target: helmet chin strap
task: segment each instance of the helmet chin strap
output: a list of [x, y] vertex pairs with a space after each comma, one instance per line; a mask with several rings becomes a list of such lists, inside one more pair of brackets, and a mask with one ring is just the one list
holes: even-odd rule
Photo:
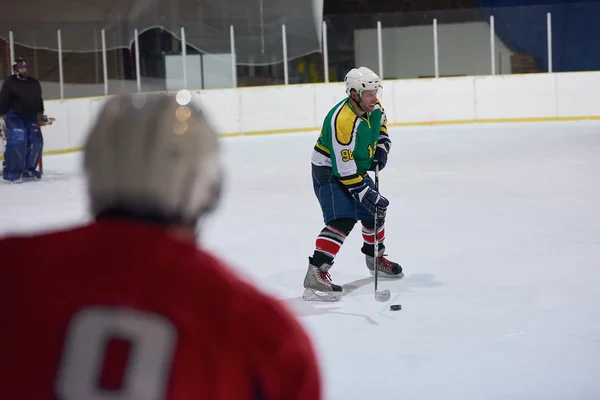
[[357, 92], [358, 100], [354, 99], [351, 97], [350, 97], [356, 104], [359, 109], [365, 113], [367, 112], [360, 106], [361, 99], [361, 95]]

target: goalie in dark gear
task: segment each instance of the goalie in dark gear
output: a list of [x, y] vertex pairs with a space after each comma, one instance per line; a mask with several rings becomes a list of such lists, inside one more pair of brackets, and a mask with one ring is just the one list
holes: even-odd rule
[[41, 158], [44, 143], [39, 122], [39, 116], [44, 114], [44, 106], [41, 86], [38, 80], [28, 75], [28, 64], [23, 58], [17, 58], [13, 66], [13, 74], [6, 79], [0, 92], [0, 127], [6, 140], [3, 169], [3, 179], [14, 183], [29, 178], [37, 179], [41, 178], [41, 174], [37, 168]]

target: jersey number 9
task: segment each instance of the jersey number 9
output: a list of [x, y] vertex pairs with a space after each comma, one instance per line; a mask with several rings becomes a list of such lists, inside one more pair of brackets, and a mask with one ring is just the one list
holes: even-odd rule
[[351, 160], [354, 160], [353, 152], [347, 149], [342, 149], [340, 155], [341, 153], [342, 160], [343, 162], [347, 162]]
[[[171, 365], [177, 339], [176, 329], [169, 321], [159, 315], [115, 308], [86, 308], [75, 315], [69, 327], [56, 386], [58, 398], [64, 400], [86, 399], [91, 400], [159, 400], [164, 398], [170, 375]], [[131, 350], [123, 368], [123, 383], [118, 391], [100, 389], [98, 384], [105, 360], [107, 345], [111, 339], [124, 339], [131, 343]]]

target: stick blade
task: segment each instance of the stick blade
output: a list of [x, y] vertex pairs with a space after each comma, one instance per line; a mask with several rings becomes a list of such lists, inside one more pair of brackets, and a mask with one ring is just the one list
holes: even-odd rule
[[379, 302], [388, 302], [391, 297], [391, 292], [387, 289], [380, 291], [375, 291], [375, 300]]

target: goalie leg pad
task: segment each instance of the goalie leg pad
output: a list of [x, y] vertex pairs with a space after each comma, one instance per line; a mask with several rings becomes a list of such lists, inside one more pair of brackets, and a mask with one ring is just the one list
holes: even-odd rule
[[32, 176], [39, 179], [41, 175], [36, 169], [39, 164], [43, 149], [43, 137], [40, 128], [35, 122], [27, 123], [29, 129], [27, 133], [28, 138], [27, 143], [26, 159], [25, 168], [25, 174]]
[[6, 117], [7, 133], [7, 137], [3, 167], [3, 178], [8, 181], [16, 181], [21, 179], [25, 166], [26, 144], [26, 127], [24, 123], [21, 119], [13, 117]]

